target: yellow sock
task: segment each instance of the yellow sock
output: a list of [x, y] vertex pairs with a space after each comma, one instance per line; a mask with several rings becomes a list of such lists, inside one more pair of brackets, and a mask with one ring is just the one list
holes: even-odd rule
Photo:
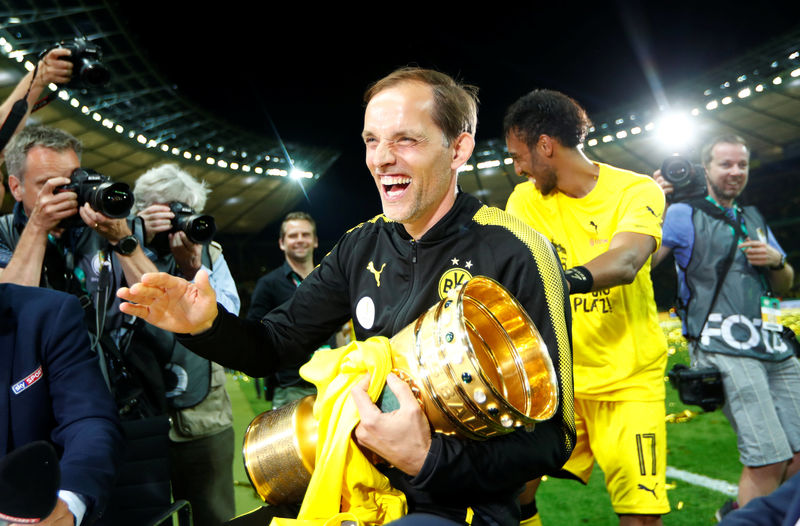
[[531, 517], [524, 519], [520, 522], [520, 526], [542, 526], [542, 522], [538, 512]]

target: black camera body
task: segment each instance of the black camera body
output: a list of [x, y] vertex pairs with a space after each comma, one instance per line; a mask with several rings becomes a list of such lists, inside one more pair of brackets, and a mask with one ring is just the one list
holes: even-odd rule
[[669, 382], [678, 392], [681, 402], [688, 405], [698, 405], [705, 411], [712, 411], [723, 405], [725, 401], [723, 385], [720, 371], [714, 367], [691, 368], [684, 364], [676, 364], [668, 373]]
[[663, 178], [673, 185], [674, 191], [670, 194], [666, 195], [667, 202], [672, 203], [684, 201], [698, 197], [704, 197], [707, 193], [707, 188], [705, 176], [705, 171], [702, 165], [692, 163], [687, 159], [678, 155], [673, 155], [664, 160], [661, 167], [661, 174]]
[[[88, 169], [78, 168], [70, 174], [70, 183], [55, 188], [53, 193], [72, 192], [77, 194], [79, 208], [86, 202], [96, 211], [110, 218], [123, 218], [128, 216], [133, 205], [134, 199], [133, 194], [126, 183], [118, 182], [112, 182], [109, 177]], [[66, 228], [82, 226], [83, 222], [81, 216], [77, 214], [61, 221], [60, 226]]]
[[70, 41], [63, 41], [45, 50], [41, 56], [53, 49], [60, 48], [70, 49], [71, 54], [60, 59], [72, 62], [73, 66], [72, 78], [66, 86], [81, 88], [99, 87], [104, 86], [110, 81], [110, 72], [102, 62], [102, 50], [97, 44], [87, 41], [83, 36]]
[[183, 203], [177, 201], [169, 202], [169, 207], [174, 216], [172, 220], [172, 232], [183, 231], [192, 242], [196, 244], [206, 244], [211, 241], [216, 231], [216, 225], [213, 217], [209, 215], [196, 214], [193, 208]]

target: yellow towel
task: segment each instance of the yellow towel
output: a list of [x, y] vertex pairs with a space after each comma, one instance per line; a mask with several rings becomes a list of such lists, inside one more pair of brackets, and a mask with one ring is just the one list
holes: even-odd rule
[[302, 377], [316, 385], [318, 392], [313, 412], [319, 426], [319, 442], [317, 447], [314, 471], [297, 519], [273, 518], [272, 526], [338, 526], [344, 521], [352, 521], [363, 526], [381, 525], [404, 516], [408, 510], [404, 493], [391, 487], [389, 481], [366, 458], [352, 439], [351, 433], [359, 421], [359, 413], [350, 395], [351, 388], [367, 374], [371, 374], [368, 393], [373, 401], [377, 400], [392, 366], [389, 342], [385, 337], [375, 337], [363, 342], [353, 342], [342, 348], [316, 351], [312, 359], [299, 370]]

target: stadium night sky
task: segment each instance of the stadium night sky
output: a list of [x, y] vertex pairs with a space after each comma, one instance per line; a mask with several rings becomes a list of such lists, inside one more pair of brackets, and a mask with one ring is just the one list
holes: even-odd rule
[[220, 117], [255, 132], [273, 135], [266, 114], [274, 121], [282, 140], [332, 146], [342, 151], [342, 156], [314, 187], [307, 210], [323, 219], [320, 236], [337, 238], [347, 228], [379, 212], [379, 201], [363, 160], [363, 145], [360, 138], [363, 114], [362, 94], [367, 85], [399, 66], [412, 64], [439, 69], [480, 87], [478, 140], [500, 136], [504, 109], [525, 92], [538, 87], [558, 89], [578, 99], [591, 115], [639, 98], [656, 105], [645, 74], [644, 59], [665, 87], [702, 74], [797, 26], [800, 5], [768, 0], [755, 3], [731, 2], [657, 2], [604, 2], [583, 9], [575, 2], [505, 4], [484, 3], [473, 9], [453, 2], [434, 9], [435, 2], [365, 3], [358, 8], [342, 3], [318, 8], [294, 1], [295, 6], [227, 0], [207, 9], [165, 7], [166, 2], [120, 0], [115, 10], [154, 67], [189, 100]]

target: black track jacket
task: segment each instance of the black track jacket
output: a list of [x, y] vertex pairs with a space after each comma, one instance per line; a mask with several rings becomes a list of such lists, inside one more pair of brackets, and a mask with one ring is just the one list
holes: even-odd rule
[[264, 376], [279, 367], [303, 363], [332, 332], [352, 317], [357, 338], [363, 340], [373, 336], [392, 336], [443, 297], [449, 289], [473, 275], [489, 276], [502, 284], [522, 303], [547, 344], [559, 381], [559, 407], [553, 418], [528, 433], [523, 429], [482, 442], [460, 439], [434, 433], [430, 450], [421, 471], [413, 478], [393, 468], [382, 469], [394, 486], [406, 494], [410, 512], [428, 512], [465, 523], [470, 507], [474, 513], [471, 524], [518, 525], [520, 516], [515, 496], [525, 482], [547, 473], [556, 473], [568, 458], [575, 443], [570, 312], [562, 269], [549, 241], [521, 221], [496, 208], [485, 206], [471, 195], [460, 192], [452, 209], [419, 240], [413, 240], [401, 225], [380, 215], [348, 231], [301, 285], [290, 300], [264, 317], [261, 323], [245, 321], [227, 313], [222, 308], [212, 328], [198, 336], [181, 338], [182, 343], [204, 357], [254, 376]]

